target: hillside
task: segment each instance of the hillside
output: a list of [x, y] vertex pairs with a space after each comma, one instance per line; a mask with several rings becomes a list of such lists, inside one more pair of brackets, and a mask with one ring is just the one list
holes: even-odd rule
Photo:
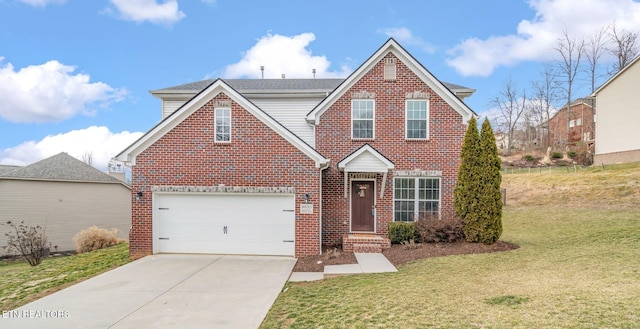
[[567, 168], [540, 169], [503, 172], [502, 181], [502, 187], [507, 189], [507, 206], [534, 206], [543, 205], [560, 207], [565, 206], [602, 209], [613, 209], [636, 208], [640, 207], [640, 162], [631, 164], [610, 165], [603, 168], [602, 166]]

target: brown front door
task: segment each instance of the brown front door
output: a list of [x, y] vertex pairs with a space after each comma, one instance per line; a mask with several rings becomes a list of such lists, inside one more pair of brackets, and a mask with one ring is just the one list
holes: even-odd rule
[[352, 210], [351, 229], [353, 231], [358, 231], [373, 232], [375, 228], [374, 225], [374, 206], [375, 196], [374, 181], [352, 181], [351, 186], [351, 206]]

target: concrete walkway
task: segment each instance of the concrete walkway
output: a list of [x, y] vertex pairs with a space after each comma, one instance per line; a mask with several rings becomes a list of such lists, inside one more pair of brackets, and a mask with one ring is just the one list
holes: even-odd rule
[[358, 264], [332, 265], [328, 265], [324, 267], [324, 272], [293, 272], [288, 280], [294, 282], [321, 280], [328, 277], [351, 274], [370, 273], [374, 273], [397, 272], [397, 270], [382, 253], [355, 253]]
[[287, 257], [161, 254], [145, 257], [35, 301], [15, 310], [3, 312], [0, 317], [0, 328], [221, 328], [258, 328], [285, 284], [295, 264], [295, 258]]

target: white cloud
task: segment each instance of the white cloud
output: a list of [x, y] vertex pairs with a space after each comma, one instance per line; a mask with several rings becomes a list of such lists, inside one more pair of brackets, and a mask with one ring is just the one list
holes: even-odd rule
[[66, 0], [18, 0], [21, 2], [31, 6], [38, 7], [45, 7], [49, 4], [53, 3], [58, 4], [62, 4], [66, 2]]
[[177, 0], [167, 0], [159, 3], [155, 0], [110, 0], [111, 4], [113, 4], [119, 13], [120, 17], [125, 20], [133, 21], [139, 23], [147, 21], [158, 24], [169, 25], [178, 22], [186, 16], [183, 12], [179, 10]]
[[121, 101], [126, 91], [122, 89], [115, 89], [102, 82], [90, 82], [89, 74], [73, 74], [75, 67], [62, 64], [55, 60], [49, 61], [41, 65], [31, 65], [16, 71], [10, 62], [2, 66], [3, 57], [0, 57], [0, 109], [0, 118], [16, 123], [55, 122], [69, 118], [79, 113], [88, 114], [94, 113], [97, 108], [106, 106], [112, 102]]
[[352, 70], [346, 66], [342, 66], [339, 71], [330, 71], [331, 62], [324, 56], [314, 56], [311, 51], [307, 48], [311, 42], [315, 40], [315, 35], [311, 33], [303, 33], [292, 37], [268, 34], [260, 39], [253, 47], [243, 54], [243, 58], [239, 62], [226, 67], [223, 74], [224, 78], [261, 78], [260, 66], [264, 66], [264, 78], [281, 78], [282, 73], [288, 78], [313, 78], [312, 70], [316, 69], [316, 78], [323, 78], [346, 77]]
[[136, 140], [142, 136], [143, 132], [131, 132], [125, 131], [117, 133], [111, 132], [106, 126], [92, 126], [85, 129], [75, 130], [69, 132], [56, 135], [50, 135], [39, 141], [28, 141], [14, 147], [8, 148], [0, 151], [0, 164], [7, 165], [19, 165], [24, 166], [59, 153], [64, 152], [81, 160], [84, 154], [91, 153], [93, 160], [93, 166], [103, 171], [107, 171], [107, 164], [111, 158], [119, 153]]
[[535, 17], [531, 20], [521, 20], [514, 35], [492, 36], [486, 39], [472, 38], [465, 40], [449, 51], [450, 57], [446, 62], [464, 76], [489, 76], [498, 66], [511, 66], [523, 61], [547, 61], [552, 59], [555, 54], [553, 48], [562, 35], [562, 31], [566, 28], [570, 35], [580, 38], [590, 38], [592, 34], [606, 26], [615, 20], [618, 27], [633, 30], [640, 30], [640, 3], [629, 0], [530, 0], [530, 7], [536, 11]]
[[419, 37], [413, 35], [411, 31], [408, 28], [403, 27], [399, 28], [392, 28], [382, 29], [377, 31], [395, 39], [402, 44], [416, 46], [426, 53], [431, 54], [435, 52], [436, 48], [435, 46], [426, 42]]

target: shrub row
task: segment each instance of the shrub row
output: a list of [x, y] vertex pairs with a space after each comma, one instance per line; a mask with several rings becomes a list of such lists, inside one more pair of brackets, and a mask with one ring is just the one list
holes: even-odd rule
[[389, 238], [392, 244], [399, 244], [410, 241], [430, 243], [447, 242], [455, 242], [464, 239], [463, 226], [463, 221], [455, 217], [438, 219], [436, 216], [431, 216], [422, 218], [415, 222], [391, 222], [388, 227], [389, 231]]

